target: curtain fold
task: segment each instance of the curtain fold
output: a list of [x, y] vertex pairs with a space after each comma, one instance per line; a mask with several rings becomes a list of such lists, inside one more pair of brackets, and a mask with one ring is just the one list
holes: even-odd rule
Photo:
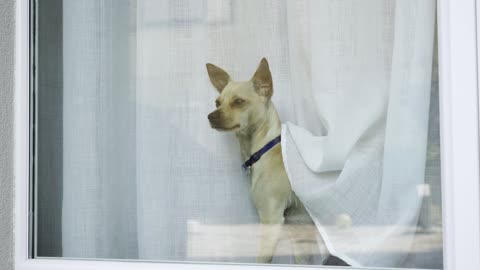
[[[424, 183], [426, 156], [435, 13], [435, 1], [423, 1], [369, 2], [356, 5], [352, 2], [338, 2], [312, 1], [316, 7], [311, 7], [312, 41], [312, 73], [317, 73], [311, 77], [315, 103], [311, 103], [326, 120], [327, 134], [314, 134], [306, 128], [290, 123], [283, 126], [284, 139], [282, 143], [285, 162], [293, 188], [309, 210], [332, 252], [354, 265], [389, 267], [400, 267], [408, 255], [414, 236], [411, 230], [416, 227], [422, 199], [417, 193], [417, 188]], [[350, 228], [340, 231], [334, 222], [346, 218], [354, 225]], [[379, 252], [391, 249], [393, 245], [398, 252]], [[398, 241], [398, 235], [403, 235], [402, 241]]]
[[62, 223], [62, 248], [64, 257], [113, 258], [138, 258], [137, 245], [136, 212], [136, 187], [135, 174], [136, 170], [135, 149], [135, 89], [134, 80], [135, 64], [131, 57], [135, 51], [135, 26], [130, 18], [135, 14], [136, 6], [135, 1], [127, 0], [69, 0], [63, 2], [63, 72], [64, 76], [63, 93], [63, 190]]

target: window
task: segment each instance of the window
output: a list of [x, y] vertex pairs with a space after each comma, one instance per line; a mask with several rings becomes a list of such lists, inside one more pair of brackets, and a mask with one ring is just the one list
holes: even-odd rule
[[[19, 6], [20, 15], [30, 8], [30, 27], [19, 25], [29, 32], [30, 87], [19, 81], [19, 89], [30, 89], [29, 98], [20, 99], [30, 106], [17, 111], [29, 115], [28, 125], [16, 130], [28, 134], [24, 159], [30, 180], [29, 189], [20, 185], [19, 192], [30, 190], [28, 208], [32, 215], [18, 218], [27, 233], [20, 237], [32, 266], [48, 263], [67, 266], [69, 259], [148, 261], [142, 267], [161, 267], [172, 261], [183, 263], [308, 264], [312, 267], [344, 266], [442, 269], [478, 263], [469, 253], [479, 251], [478, 146], [478, 118], [476, 87], [476, 74], [456, 71], [457, 59], [471, 59], [445, 45], [445, 35], [461, 35], [441, 30], [436, 42], [436, 1], [370, 1], [360, 4], [354, 1], [246, 1], [224, 0], [180, 1], [154, 0], [89, 1], [58, 0], [46, 2], [32, 0], [29, 7]], [[463, 254], [452, 250], [469, 232], [471, 248]], [[451, 228], [464, 219], [472, 222], [463, 234]], [[469, 219], [456, 209], [469, 204], [474, 212]], [[440, 14], [458, 14], [459, 9], [440, 9]], [[461, 52], [472, 54], [475, 38]], [[466, 61], [463, 66], [476, 70], [476, 63]], [[447, 60], [438, 59], [437, 43]], [[466, 30], [463, 39], [473, 36]], [[439, 26], [447, 25], [440, 16]], [[24, 50], [29, 44], [20, 39]]]

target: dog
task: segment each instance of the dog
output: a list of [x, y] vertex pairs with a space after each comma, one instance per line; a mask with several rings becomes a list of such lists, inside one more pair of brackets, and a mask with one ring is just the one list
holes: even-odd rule
[[229, 131], [234, 132], [240, 145], [242, 159], [246, 161], [243, 166], [249, 173], [251, 195], [261, 223], [259, 252], [256, 259], [257, 263], [271, 263], [277, 245], [284, 227], [286, 228], [291, 242], [296, 264], [312, 264], [313, 254], [320, 254], [327, 259], [328, 255], [321, 238], [317, 239], [317, 230], [307, 210], [292, 189], [283, 162], [280, 142], [281, 123], [274, 105], [271, 100], [273, 93], [273, 84], [272, 77], [267, 60], [263, 57], [252, 78], [248, 81], [233, 81], [227, 72], [213, 64], [207, 63], [206, 66], [210, 81], [219, 93], [219, 97], [215, 101], [216, 109], [207, 116], [212, 128], [221, 131]]

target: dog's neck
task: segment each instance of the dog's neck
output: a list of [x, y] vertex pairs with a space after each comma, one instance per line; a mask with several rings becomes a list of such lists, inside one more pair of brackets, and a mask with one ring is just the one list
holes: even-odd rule
[[242, 157], [244, 160], [248, 159], [251, 155], [260, 149], [280, 134], [281, 130], [281, 123], [277, 112], [272, 102], [270, 101], [265, 105], [267, 106], [265, 116], [260, 118], [254, 123], [253, 123], [248, 127], [235, 133], [240, 145]]

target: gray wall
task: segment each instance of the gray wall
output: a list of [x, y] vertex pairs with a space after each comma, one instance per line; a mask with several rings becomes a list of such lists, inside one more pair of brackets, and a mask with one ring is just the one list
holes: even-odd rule
[[14, 38], [15, 0], [0, 0], [0, 269], [5, 270], [13, 270], [13, 190], [14, 186], [13, 182], [13, 100], [14, 78]]

